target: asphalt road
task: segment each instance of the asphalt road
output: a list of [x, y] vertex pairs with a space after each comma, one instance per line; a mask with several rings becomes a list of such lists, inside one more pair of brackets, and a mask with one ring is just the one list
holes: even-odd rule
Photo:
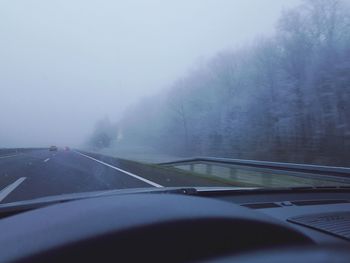
[[0, 203], [5, 203], [32, 199], [47, 196], [64, 194], [119, 189], [171, 186], [224, 186], [226, 185], [208, 179], [169, 172], [156, 168], [101, 155], [88, 153], [83, 153], [71, 150], [67, 151], [61, 150], [52, 152], [47, 150], [34, 150], [7, 155], [0, 155]]

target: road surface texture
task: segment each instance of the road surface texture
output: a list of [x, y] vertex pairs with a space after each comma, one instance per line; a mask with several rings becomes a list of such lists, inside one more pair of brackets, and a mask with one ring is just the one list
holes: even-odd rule
[[62, 150], [54, 151], [50, 151], [46, 149], [0, 154], [0, 204], [55, 195], [117, 189], [157, 187], [168, 186], [228, 186], [228, 185], [217, 181], [190, 175], [175, 171], [165, 171], [164, 169], [106, 156], [71, 150], [67, 151]]

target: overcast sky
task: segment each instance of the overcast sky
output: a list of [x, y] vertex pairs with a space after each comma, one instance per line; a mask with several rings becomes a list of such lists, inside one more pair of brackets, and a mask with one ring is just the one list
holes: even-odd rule
[[282, 9], [298, 5], [300, 0], [178, 0], [174, 1], [158, 0], [122, 0], [0, 0], [0, 147], [63, 145], [76, 146], [83, 142], [91, 131], [97, 119], [107, 116], [113, 121], [117, 121], [128, 106], [143, 97], [151, 95], [166, 87], [200, 61], [206, 60], [221, 50], [243, 46], [259, 36], [273, 34], [274, 26]]

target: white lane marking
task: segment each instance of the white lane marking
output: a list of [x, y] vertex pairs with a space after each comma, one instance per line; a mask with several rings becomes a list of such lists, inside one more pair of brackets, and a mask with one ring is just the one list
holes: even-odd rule
[[46, 162], [50, 160], [50, 158], [48, 158], [43, 161]]
[[26, 177], [22, 177], [18, 179], [13, 183], [9, 185], [2, 190], [0, 192], [0, 202], [4, 199], [17, 187], [26, 179]]
[[10, 155], [4, 156], [0, 156], [0, 160], [2, 158], [7, 158], [11, 157], [18, 156], [18, 154], [14, 155]]
[[164, 187], [161, 185], [156, 183], [139, 176], [129, 172], [121, 169], [99, 160], [89, 156], [81, 153], [77, 151], [75, 151], [76, 153], [81, 155], [85, 157], [95, 161], [99, 163], [103, 164], [111, 168], [119, 171], [133, 177], [142, 181], [153, 186], [158, 187]]

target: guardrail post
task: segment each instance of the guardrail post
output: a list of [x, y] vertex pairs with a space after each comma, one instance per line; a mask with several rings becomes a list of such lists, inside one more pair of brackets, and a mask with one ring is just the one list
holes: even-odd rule
[[194, 164], [190, 164], [190, 171], [193, 172], [194, 172]]
[[210, 164], [206, 164], [206, 174], [211, 175], [212, 173], [212, 165]]
[[262, 175], [262, 180], [263, 186], [268, 186], [272, 184], [272, 177], [270, 175], [264, 174], [266, 175]]
[[236, 169], [235, 169], [231, 167], [230, 170], [230, 178], [235, 179], [237, 178]]

